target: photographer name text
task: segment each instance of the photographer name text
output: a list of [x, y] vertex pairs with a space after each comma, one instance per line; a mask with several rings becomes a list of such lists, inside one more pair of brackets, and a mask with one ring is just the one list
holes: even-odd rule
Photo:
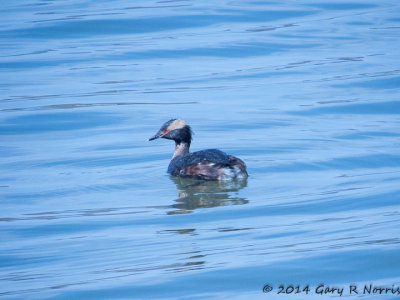
[[310, 285], [280, 285], [276, 288], [269, 284], [265, 284], [263, 288], [264, 293], [289, 294], [301, 294], [306, 295], [310, 294], [343, 296], [348, 295], [400, 295], [400, 285], [391, 284], [390, 286], [384, 285], [364, 284], [364, 285], [351, 284], [347, 286], [333, 286], [322, 284], [320, 284], [314, 287], [310, 287]]

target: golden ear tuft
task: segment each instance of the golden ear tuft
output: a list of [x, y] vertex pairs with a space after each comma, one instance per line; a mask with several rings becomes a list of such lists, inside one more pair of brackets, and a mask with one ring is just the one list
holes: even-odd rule
[[181, 120], [174, 120], [168, 127], [167, 129], [173, 131], [171, 130], [181, 129], [185, 127], [187, 125], [185, 121]]

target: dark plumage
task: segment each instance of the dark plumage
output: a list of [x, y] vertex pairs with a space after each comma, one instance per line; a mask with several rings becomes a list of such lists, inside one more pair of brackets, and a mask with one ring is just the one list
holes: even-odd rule
[[175, 141], [175, 150], [174, 155], [168, 167], [168, 173], [174, 176], [186, 177], [207, 180], [218, 180], [241, 179], [247, 177], [246, 165], [243, 161], [236, 157], [227, 154], [217, 149], [210, 149], [189, 153], [189, 150], [192, 139], [192, 132], [190, 127], [183, 120], [171, 119], [163, 125], [159, 131], [149, 140], [160, 138], [170, 139]]

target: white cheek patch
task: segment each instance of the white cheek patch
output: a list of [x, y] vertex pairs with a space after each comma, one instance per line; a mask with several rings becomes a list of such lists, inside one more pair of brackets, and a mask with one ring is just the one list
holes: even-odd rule
[[183, 128], [186, 126], [186, 122], [182, 120], [176, 120], [172, 122], [167, 128], [167, 130], [171, 130], [170, 131]]

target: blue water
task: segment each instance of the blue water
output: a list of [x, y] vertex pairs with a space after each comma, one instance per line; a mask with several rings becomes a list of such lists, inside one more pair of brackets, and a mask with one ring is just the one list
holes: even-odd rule
[[[346, 288], [342, 297], [349, 299], [399, 299], [400, 295], [349, 295], [351, 283], [361, 290], [365, 284], [392, 288], [400, 286], [400, 20], [400, 3], [394, 0], [337, 2], [333, 1], [201, 1], [179, 0], [155, 1], [54, 1], [23, 0], [0, 2], [0, 154], [0, 297], [7, 299], [338, 299], [338, 294], [317, 294], [314, 289], [319, 285]], [[165, 173], [175, 145], [167, 140], [146, 141], [171, 117], [185, 118], [195, 132], [192, 149], [217, 148], [242, 158], [247, 164], [250, 176], [246, 182], [225, 184], [176, 179]], [[279, 285], [310, 286], [309, 294], [278, 295]], [[270, 293], [262, 293], [266, 283], [274, 288]]]

